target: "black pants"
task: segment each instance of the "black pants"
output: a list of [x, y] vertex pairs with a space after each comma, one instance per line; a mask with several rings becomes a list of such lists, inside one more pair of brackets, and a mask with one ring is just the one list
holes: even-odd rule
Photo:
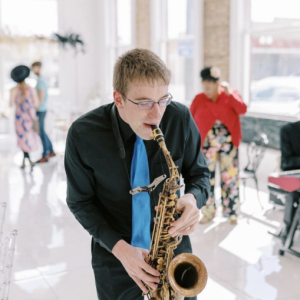
[[[118, 259], [111, 253], [102, 247], [96, 242], [92, 239], [92, 265], [94, 272], [96, 286], [98, 298], [100, 300], [144, 300], [141, 289], [137, 285], [129, 276], [124, 268]], [[197, 300], [197, 297], [193, 297], [191, 298], [185, 298], [185, 300]]]
[[24, 152], [23, 150], [24, 158], [30, 158], [29, 153], [28, 152]]

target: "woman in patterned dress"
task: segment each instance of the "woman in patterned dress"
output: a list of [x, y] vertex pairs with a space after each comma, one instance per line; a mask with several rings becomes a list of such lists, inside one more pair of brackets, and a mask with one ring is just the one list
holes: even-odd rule
[[240, 120], [239, 115], [244, 114], [248, 108], [237, 91], [229, 87], [228, 83], [221, 83], [219, 79], [221, 74], [220, 69], [216, 67], [210, 67], [202, 70], [200, 74], [204, 92], [195, 96], [190, 109], [201, 135], [203, 152], [206, 158], [207, 163], [211, 173], [211, 193], [206, 206], [202, 208], [203, 217], [201, 218], [200, 223], [206, 223], [215, 217], [216, 211], [215, 199], [214, 195], [216, 162], [219, 161], [221, 180], [221, 196], [223, 212], [223, 216], [228, 217], [232, 224], [237, 224], [237, 209], [239, 205], [238, 151], [238, 147], [242, 137]]
[[29, 153], [37, 149], [39, 142], [39, 138], [38, 134], [34, 131], [33, 124], [33, 120], [36, 120], [36, 110], [39, 105], [39, 101], [35, 90], [29, 86], [25, 83], [25, 79], [29, 76], [31, 70], [27, 67], [22, 65], [14, 68], [11, 72], [11, 77], [18, 85], [10, 90], [10, 105], [11, 107], [15, 105], [15, 126], [19, 148], [24, 152], [23, 162], [21, 168], [25, 168], [25, 159], [28, 158], [30, 165], [32, 171], [34, 164], [31, 160]]

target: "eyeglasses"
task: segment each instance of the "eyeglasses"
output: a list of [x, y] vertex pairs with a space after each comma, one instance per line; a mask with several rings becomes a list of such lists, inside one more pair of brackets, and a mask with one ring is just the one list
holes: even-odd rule
[[154, 105], [154, 104], [158, 104], [160, 108], [161, 107], [165, 107], [168, 106], [171, 102], [173, 98], [173, 97], [169, 92], [169, 95], [161, 99], [157, 102], [145, 100], [141, 100], [140, 102], [135, 102], [130, 99], [129, 99], [124, 95], [122, 94], [123, 98], [124, 97], [131, 102], [137, 105], [140, 110], [147, 110], [151, 109]]

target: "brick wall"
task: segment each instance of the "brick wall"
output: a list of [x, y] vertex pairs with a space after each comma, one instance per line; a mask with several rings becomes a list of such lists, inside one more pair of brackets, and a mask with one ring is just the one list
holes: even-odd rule
[[222, 73], [221, 80], [229, 81], [229, 64], [230, 26], [230, 0], [204, 0], [204, 67], [213, 66], [217, 66], [220, 68]]
[[150, 20], [150, 0], [136, 0], [136, 45], [138, 48], [151, 49]]

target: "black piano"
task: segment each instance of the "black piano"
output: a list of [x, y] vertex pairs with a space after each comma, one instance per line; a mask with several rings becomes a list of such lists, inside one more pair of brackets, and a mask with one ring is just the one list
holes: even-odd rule
[[[293, 192], [300, 192], [300, 170], [296, 170], [292, 171], [288, 171], [277, 173], [272, 173], [268, 178], [268, 186], [270, 194], [270, 201], [278, 205], [284, 205], [284, 197]], [[291, 226], [284, 244], [280, 247], [279, 254], [282, 255], [286, 252], [300, 257], [300, 253], [291, 249], [293, 242], [294, 236], [297, 229], [300, 224], [300, 204], [298, 203], [297, 209], [294, 215]]]

